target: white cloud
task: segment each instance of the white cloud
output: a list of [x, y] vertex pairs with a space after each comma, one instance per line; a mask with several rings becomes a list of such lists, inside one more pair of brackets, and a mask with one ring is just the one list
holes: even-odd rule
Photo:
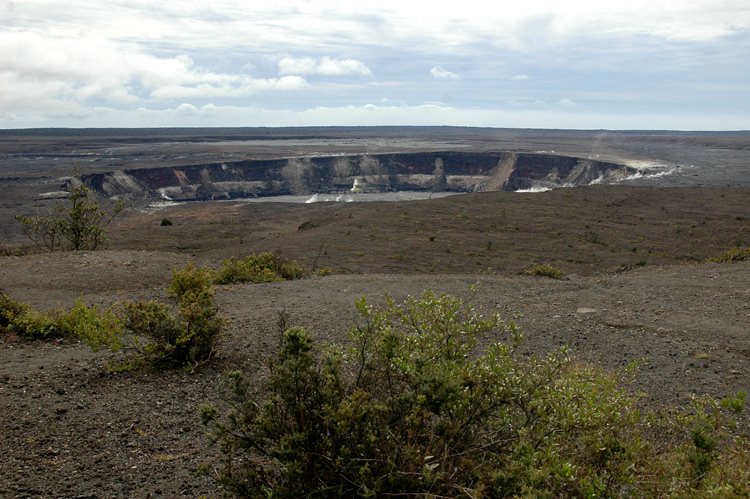
[[452, 3], [433, 3], [427, 10], [422, 3], [399, 0], [381, 0], [375, 3], [323, 0], [279, 0], [272, 2], [238, 2], [234, 0], [145, 2], [126, 0], [61, 2], [57, 0], [25, 0], [7, 11], [0, 25], [25, 26], [61, 36], [77, 36], [107, 38], [137, 43], [151, 43], [171, 50], [206, 49], [238, 49], [261, 52], [323, 54], [339, 47], [413, 47], [416, 51], [464, 53], [467, 48], [485, 47], [489, 53], [499, 48], [524, 49], [542, 46], [554, 46], [565, 39], [579, 37], [582, 33], [597, 35], [626, 34], [684, 40], [713, 40], [750, 29], [750, 5], [740, 0], [611, 0], [606, 2], [538, 0], [489, 4], [484, 0], [465, 0], [458, 11]]
[[440, 79], [455, 80], [461, 78], [456, 74], [447, 70], [440, 66], [434, 66], [430, 71], [431, 75], [436, 79]]
[[306, 87], [307, 83], [303, 78], [296, 76], [286, 76], [281, 78], [261, 79], [256, 79], [244, 76], [228, 76], [220, 80], [210, 83], [199, 83], [195, 85], [164, 85], [153, 90], [150, 94], [151, 98], [158, 100], [168, 100], [188, 98], [221, 98], [246, 97], [262, 91], [285, 91], [296, 90]]
[[370, 75], [371, 71], [363, 62], [353, 59], [337, 59], [325, 56], [318, 59], [307, 57], [300, 58], [286, 57], [279, 61], [278, 65], [280, 74], [285, 75], [298, 75], [311, 74], [334, 75]]
[[547, 103], [539, 99], [530, 99], [522, 100], [513, 99], [506, 101], [506, 105], [507, 104], [516, 108], [528, 108], [526, 109], [534, 108], [541, 109], [549, 107]]
[[[724, 113], [727, 123], [738, 123], [736, 116], [745, 116], [742, 128], [750, 128], [750, 110], [744, 98], [750, 90], [750, 72], [746, 63], [750, 47], [750, 3], [739, 0], [612, 0], [605, 2], [534, 0], [512, 3], [465, 0], [458, 11], [453, 4], [434, 3], [427, 10], [420, 2], [381, 0], [375, 4], [337, 0], [280, 0], [266, 3], [231, 0], [147, 2], [143, 0], [78, 0], [68, 3], [57, 0], [0, 1], [0, 127], [23, 123], [107, 123], [96, 120], [147, 117], [146, 124], [176, 119], [179, 104], [193, 105], [203, 123], [223, 115], [228, 122], [242, 124], [242, 113], [270, 120], [328, 116], [348, 122], [357, 115], [367, 122], [391, 116], [395, 125], [404, 121], [404, 109], [428, 120], [426, 108], [391, 107], [382, 103], [412, 103], [441, 98], [424, 85], [424, 60], [442, 62], [430, 70], [433, 79], [461, 80], [460, 87], [446, 97], [477, 109], [472, 112], [438, 106], [434, 113], [474, 118], [479, 126], [485, 117], [479, 110], [502, 106], [519, 113], [558, 112], [577, 127], [583, 111], [598, 110], [603, 126], [613, 122], [613, 114], [643, 112], [642, 126], [651, 126], [653, 115], [682, 112], [693, 117]], [[378, 103], [378, 109], [348, 106], [365, 102]], [[260, 110], [250, 111], [246, 108], [249, 95]], [[708, 116], [702, 128], [712, 128], [714, 122]], [[212, 111], [204, 105], [212, 100], [218, 107]], [[282, 99], [268, 93], [287, 92]]]
[[371, 70], [366, 65], [360, 61], [352, 59], [335, 59], [323, 56], [318, 66], [318, 72], [327, 75], [348, 75], [352, 74], [367, 75], [371, 74]]
[[315, 73], [317, 68], [317, 60], [311, 57], [297, 58], [286, 57], [278, 62], [279, 73], [283, 75], [298, 74], [308, 74]]
[[[362, 106], [318, 107], [295, 111], [249, 107], [205, 105], [200, 107], [187, 103], [183, 103], [174, 108], [158, 109], [141, 108], [125, 111], [109, 108], [94, 108], [77, 120], [61, 119], [51, 122], [48, 117], [44, 117], [45, 126], [117, 126], [140, 127], [199, 126], [324, 126], [334, 124], [343, 126], [376, 125], [441, 125], [533, 128], [624, 129], [644, 129], [640, 116], [625, 114], [616, 115], [568, 110], [554, 110], [549, 108], [509, 110], [465, 109], [433, 104], [414, 106], [395, 106], [368, 104]], [[745, 119], [740, 115], [729, 119], [725, 116], [715, 115], [698, 118], [681, 116], [655, 116], [649, 122], [648, 129], [687, 129], [701, 123], [709, 123], [712, 130], [736, 130]], [[39, 122], [28, 118], [21, 126], [39, 126]], [[6, 125], [0, 116], [0, 126]]]
[[184, 54], [169, 58], [159, 57], [105, 40], [86, 38], [75, 39], [51, 37], [29, 32], [6, 32], [0, 32], [0, 80], [3, 89], [0, 93], [0, 114], [11, 113], [45, 112], [56, 113], [64, 112], [79, 113], [90, 102], [106, 102], [110, 106], [131, 106], [139, 102], [191, 98], [222, 98], [243, 97], [266, 91], [293, 91], [306, 87], [306, 81], [298, 76], [286, 76], [279, 78], [255, 78], [242, 74], [218, 73], [196, 66], [192, 58]]
[[196, 115], [200, 113], [199, 109], [193, 105], [188, 103], [182, 103], [174, 110], [178, 113], [181, 113], [187, 115]]

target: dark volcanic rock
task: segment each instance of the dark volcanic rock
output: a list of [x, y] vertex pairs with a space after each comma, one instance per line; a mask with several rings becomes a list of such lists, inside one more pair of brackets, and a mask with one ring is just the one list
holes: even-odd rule
[[132, 169], [84, 175], [82, 181], [105, 196], [133, 199], [206, 200], [322, 193], [414, 191], [475, 192], [545, 188], [617, 181], [636, 173], [634, 169], [620, 164], [559, 155], [504, 152], [478, 153], [444, 151], [420, 153], [345, 155], [223, 162], [181, 166]]

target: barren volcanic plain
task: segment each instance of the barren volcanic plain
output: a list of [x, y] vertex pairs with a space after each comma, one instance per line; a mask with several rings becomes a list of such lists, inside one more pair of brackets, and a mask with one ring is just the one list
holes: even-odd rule
[[[110, 373], [104, 365], [115, 354], [98, 352], [72, 340], [27, 343], [13, 339], [0, 344], [0, 497], [216, 497], [221, 493], [210, 479], [196, 474], [197, 466], [218, 453], [207, 442], [196, 411], [203, 401], [224, 405], [223, 372], [234, 367], [262, 378], [278, 338], [274, 325], [280, 310], [326, 341], [345, 342], [347, 325], [355, 319], [353, 301], [364, 295], [377, 304], [387, 291], [397, 300], [425, 289], [467, 297], [469, 285], [477, 283], [476, 305], [518, 320], [526, 330], [526, 349], [543, 352], [566, 343], [577, 356], [613, 370], [635, 360], [645, 361], [634, 384], [646, 405], [683, 404], [689, 394], [721, 395], [750, 388], [750, 262], [701, 263], [733, 246], [750, 246], [750, 133], [633, 132], [382, 127], [378, 128], [33, 130], [0, 130], [0, 244], [9, 255], [0, 257], [0, 290], [41, 310], [69, 306], [78, 298], [103, 307], [122, 300], [163, 296], [172, 269], [190, 262], [217, 268], [224, 258], [271, 250], [312, 268], [329, 267], [333, 275], [277, 283], [217, 286], [216, 299], [231, 332], [221, 343], [221, 358], [192, 373], [173, 371]], [[59, 202], [76, 170], [106, 208], [118, 196], [130, 205], [108, 228], [112, 240], [106, 249], [94, 252], [47, 253], [32, 248], [12, 216], [44, 214]], [[528, 264], [550, 264], [566, 272], [560, 280], [517, 275]]]

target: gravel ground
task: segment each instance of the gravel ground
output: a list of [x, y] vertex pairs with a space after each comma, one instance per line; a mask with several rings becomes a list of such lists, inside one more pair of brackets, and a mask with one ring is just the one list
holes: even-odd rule
[[[223, 316], [230, 321], [231, 335], [221, 341], [222, 358], [193, 373], [176, 370], [155, 372], [109, 373], [104, 364], [114, 356], [108, 352], [92, 353], [86, 346], [70, 340], [47, 343], [6, 342], [0, 345], [0, 445], [5, 457], [0, 463], [0, 496], [9, 498], [36, 497], [110, 498], [141, 497], [218, 497], [220, 492], [209, 478], [196, 475], [197, 466], [217, 453], [208, 444], [196, 410], [201, 402], [223, 403], [223, 372], [234, 367], [263, 378], [268, 355], [274, 351], [278, 338], [275, 326], [279, 311], [287, 311], [293, 324], [306, 326], [326, 341], [344, 341], [347, 326], [355, 317], [354, 301], [363, 295], [378, 304], [386, 291], [398, 300], [428, 290], [469, 297], [468, 285], [478, 283], [474, 302], [484, 310], [498, 310], [509, 319], [516, 318], [525, 327], [527, 349], [543, 352], [565, 343], [579, 356], [614, 369], [635, 360], [646, 359], [634, 388], [644, 393], [644, 404], [682, 404], [690, 393], [721, 395], [750, 387], [750, 261], [725, 264], [651, 266], [624, 272], [556, 280], [534, 277], [468, 274], [450, 275], [336, 275], [269, 284], [221, 286], [215, 295]], [[69, 305], [80, 295], [89, 303], [108, 304], [120, 300], [161, 295], [171, 267], [185, 264], [187, 256], [165, 252], [113, 251], [39, 255], [0, 258], [0, 285], [6, 294], [42, 309]]]

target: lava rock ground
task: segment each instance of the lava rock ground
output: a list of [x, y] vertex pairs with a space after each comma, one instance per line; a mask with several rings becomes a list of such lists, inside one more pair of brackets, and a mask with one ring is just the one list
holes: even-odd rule
[[[239, 368], [261, 379], [279, 338], [275, 326], [279, 311], [289, 312], [291, 323], [309, 328], [324, 341], [344, 342], [346, 327], [356, 318], [353, 301], [364, 295], [377, 304], [387, 291], [397, 300], [426, 290], [469, 297], [468, 285], [478, 283], [473, 302], [483, 310], [499, 310], [508, 320], [516, 317], [526, 330], [526, 349], [542, 353], [565, 343], [579, 357], [613, 370], [635, 360], [645, 360], [633, 389], [644, 393], [644, 405], [684, 404], [688, 395], [707, 393], [718, 396], [750, 388], [750, 262], [697, 263], [737, 243], [748, 244], [750, 189], [688, 189], [600, 186], [536, 194], [488, 193], [405, 203], [293, 205], [226, 203], [192, 204], [146, 215], [132, 210], [111, 226], [111, 249], [94, 252], [46, 253], [0, 257], [0, 290], [39, 309], [70, 306], [77, 297], [102, 307], [122, 300], [163, 296], [171, 271], [191, 261], [216, 268], [225, 257], [275, 249], [311, 267], [329, 266], [335, 274], [279, 283], [219, 286], [215, 297], [232, 333], [220, 342], [221, 357], [190, 374], [182, 370], [112, 373], [104, 366], [116, 354], [97, 352], [72, 340], [28, 343], [10, 340], [0, 344], [0, 486], [1, 497], [216, 497], [221, 493], [209, 478], [195, 474], [199, 465], [215, 456], [198, 418], [198, 404], [209, 401], [226, 408], [222, 381], [226, 369]], [[550, 263], [567, 271], [561, 280], [516, 275], [528, 263]], [[172, 226], [159, 225], [165, 216], [174, 222]]]

